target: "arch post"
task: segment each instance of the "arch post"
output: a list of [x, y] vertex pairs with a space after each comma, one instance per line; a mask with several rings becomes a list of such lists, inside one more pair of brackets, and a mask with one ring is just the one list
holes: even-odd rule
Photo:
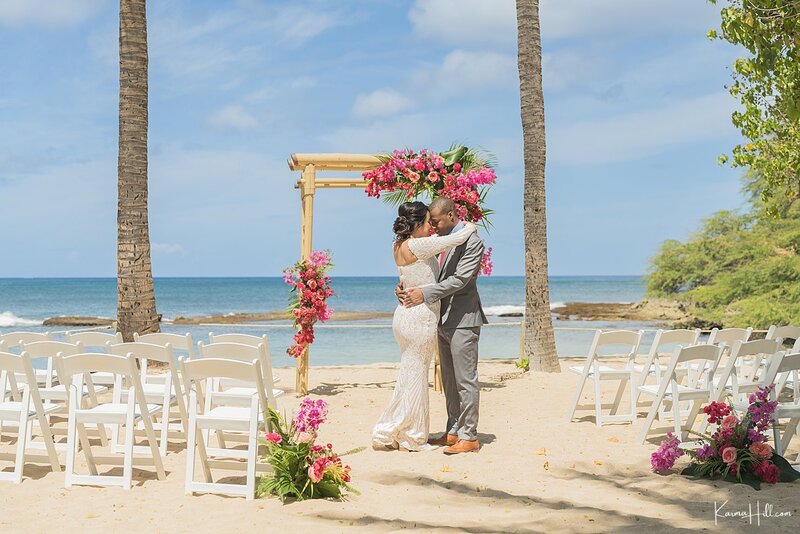
[[[302, 259], [310, 258], [312, 247], [313, 215], [314, 196], [316, 189], [316, 170], [315, 165], [310, 163], [302, 171], [300, 182], [301, 207], [302, 211], [301, 224], [300, 255]], [[309, 347], [307, 343], [297, 360], [296, 383], [296, 395], [301, 396], [308, 394], [308, 379]]]

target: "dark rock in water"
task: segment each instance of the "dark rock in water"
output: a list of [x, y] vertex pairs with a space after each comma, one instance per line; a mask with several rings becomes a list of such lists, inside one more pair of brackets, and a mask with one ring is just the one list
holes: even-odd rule
[[521, 312], [506, 312], [508, 313], [503, 313], [497, 315], [500, 317], [522, 317], [525, 315]]
[[64, 317], [55, 317], [46, 319], [43, 323], [43, 326], [109, 326], [115, 323], [114, 319], [108, 318], [77, 316], [68, 316]]

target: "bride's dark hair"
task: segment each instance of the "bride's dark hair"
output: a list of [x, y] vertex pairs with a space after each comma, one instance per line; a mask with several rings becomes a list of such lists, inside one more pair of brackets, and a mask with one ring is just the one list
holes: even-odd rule
[[417, 201], [403, 203], [398, 210], [398, 216], [393, 225], [393, 230], [395, 234], [395, 238], [397, 242], [401, 242], [410, 237], [412, 233], [416, 230], [418, 226], [424, 222], [428, 211], [428, 206], [421, 202]]

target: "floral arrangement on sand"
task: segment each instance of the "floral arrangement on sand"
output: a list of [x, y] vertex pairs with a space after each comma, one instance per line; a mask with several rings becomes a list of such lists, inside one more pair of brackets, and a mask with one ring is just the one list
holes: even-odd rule
[[313, 325], [318, 321], [326, 321], [330, 318], [333, 311], [327, 304], [327, 299], [336, 294], [331, 287], [331, 278], [325, 274], [332, 265], [329, 251], [312, 251], [310, 257], [295, 263], [293, 267], [284, 270], [284, 282], [291, 286], [289, 312], [294, 321], [294, 325], [298, 330], [293, 337], [294, 343], [287, 350], [287, 354], [295, 358], [299, 357], [307, 345], [314, 342], [314, 332]]
[[[456, 214], [460, 220], [481, 223], [488, 227], [488, 217], [494, 212], [486, 207], [485, 198], [489, 189], [496, 181], [496, 175], [493, 169], [492, 156], [477, 149], [454, 145], [449, 150], [439, 153], [426, 149], [415, 152], [409, 149], [395, 150], [391, 153], [378, 156], [382, 163], [378, 167], [362, 173], [366, 184], [365, 191], [369, 197], [382, 198], [393, 205], [423, 197], [431, 199], [442, 196], [454, 201]], [[480, 274], [488, 275], [492, 272], [491, 249], [488, 249], [481, 264]]]
[[768, 438], [765, 432], [775, 422], [773, 416], [778, 401], [768, 400], [775, 385], [770, 385], [749, 396], [749, 407], [740, 420], [728, 403], [712, 402], [703, 408], [710, 424], [717, 427], [713, 434], [698, 434], [700, 446], [693, 449], [682, 450], [679, 438], [670, 433], [651, 457], [652, 470], [661, 472], [671, 469], [678, 458], [686, 454], [692, 459], [690, 465], [683, 469], [681, 474], [699, 478], [713, 478], [719, 476], [725, 480], [748, 484], [758, 491], [761, 483], [791, 482], [800, 478], [800, 474], [767, 443]]
[[267, 428], [271, 431], [265, 433], [263, 442], [266, 446], [265, 457], [273, 469], [273, 474], [261, 478], [257, 491], [257, 496], [272, 494], [280, 498], [283, 503], [290, 498], [301, 500], [317, 498], [342, 498], [344, 490], [357, 494], [359, 492], [349, 485], [351, 468], [343, 463], [340, 456], [335, 453], [331, 444], [322, 445], [316, 444], [319, 426], [325, 422], [328, 412], [327, 404], [321, 399], [315, 401], [306, 396], [301, 402], [300, 409], [289, 423], [275, 410], [270, 409]]

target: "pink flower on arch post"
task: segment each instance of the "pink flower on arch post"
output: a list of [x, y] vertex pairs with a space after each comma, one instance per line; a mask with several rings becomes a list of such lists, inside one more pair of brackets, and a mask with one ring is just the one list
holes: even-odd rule
[[266, 433], [265, 438], [268, 441], [274, 444], [280, 444], [283, 440], [280, 434], [274, 432], [273, 432]]

